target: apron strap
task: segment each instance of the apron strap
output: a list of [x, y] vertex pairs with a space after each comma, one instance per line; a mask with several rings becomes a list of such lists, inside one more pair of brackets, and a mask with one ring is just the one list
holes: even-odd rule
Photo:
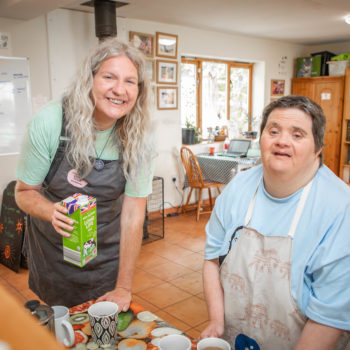
[[244, 223], [244, 226], [247, 227], [251, 219], [253, 211], [255, 204], [257, 193], [259, 186], [263, 177], [263, 174], [262, 174], [259, 179], [254, 195], [251, 201], [250, 202], [246, 215]]
[[313, 178], [304, 188], [301, 195], [299, 202], [292, 221], [289, 231], [288, 236], [292, 238], [293, 238], [303, 210], [310, 191], [313, 182]]

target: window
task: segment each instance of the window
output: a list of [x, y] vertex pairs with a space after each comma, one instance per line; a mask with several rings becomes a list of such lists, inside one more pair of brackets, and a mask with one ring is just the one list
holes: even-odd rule
[[183, 127], [187, 121], [199, 127], [203, 136], [207, 137], [207, 128], [226, 125], [230, 128], [230, 133], [237, 135], [243, 132], [252, 130], [251, 119], [251, 104], [252, 74], [253, 64], [227, 61], [214, 60], [193, 58], [182, 58], [181, 69], [181, 117]]

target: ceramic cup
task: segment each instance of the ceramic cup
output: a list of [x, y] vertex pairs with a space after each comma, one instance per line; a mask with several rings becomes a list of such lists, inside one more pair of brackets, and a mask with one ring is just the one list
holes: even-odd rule
[[117, 337], [118, 308], [118, 306], [115, 302], [103, 301], [94, 304], [89, 307], [88, 311], [92, 333], [92, 339], [100, 346], [105, 344], [109, 344], [116, 343]]
[[75, 336], [74, 331], [72, 325], [69, 320], [70, 316], [68, 307], [63, 306], [51, 306], [54, 312], [55, 332], [57, 340], [65, 346], [69, 347], [73, 345], [75, 341]]
[[230, 344], [226, 341], [220, 338], [210, 337], [211, 338], [207, 338], [200, 340], [197, 344], [197, 350], [215, 349], [222, 350], [229, 350], [231, 349]]
[[190, 350], [192, 345], [190, 340], [186, 337], [182, 335], [174, 334], [173, 335], [169, 335], [162, 338], [161, 339], [158, 346], [159, 350]]

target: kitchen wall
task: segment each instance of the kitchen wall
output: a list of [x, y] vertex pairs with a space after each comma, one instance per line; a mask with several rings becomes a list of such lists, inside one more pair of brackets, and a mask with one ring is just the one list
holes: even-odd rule
[[[59, 9], [29, 21], [18, 21], [0, 18], [0, 32], [7, 32], [11, 34], [12, 47], [10, 55], [18, 57], [29, 57], [30, 63], [33, 105], [34, 112], [49, 99], [57, 99], [68, 85], [81, 61], [97, 42], [94, 32], [94, 19], [93, 14]], [[251, 37], [196, 29], [192, 28], [124, 18], [117, 18], [118, 39], [128, 41], [129, 31], [133, 31], [154, 34], [158, 31], [178, 35], [178, 60], [179, 64], [181, 55], [188, 55], [211, 58], [218, 58], [249, 62], [254, 62], [253, 93], [253, 116], [260, 116], [263, 106], [270, 101], [270, 79], [286, 79], [286, 94], [290, 93], [290, 84], [294, 71], [294, 59], [305, 54], [309, 48], [305, 46], [289, 44], [282, 42]], [[154, 110], [154, 116], [158, 125], [157, 139], [158, 149], [158, 156], [156, 163], [155, 175], [163, 177], [165, 184], [165, 197], [166, 207], [176, 206], [181, 203], [181, 198], [172, 181], [172, 176], [177, 178], [178, 188], [182, 188], [183, 170], [179, 155], [179, 150], [181, 146], [181, 118], [179, 110], [164, 111]], [[0, 174], [0, 189], [1, 193], [7, 183], [15, 177], [15, 167], [17, 160], [17, 156], [6, 157], [0, 155], [0, 165], [2, 170]], [[282, 57], [288, 58], [282, 62]], [[0, 55], [7, 55], [1, 51]]]

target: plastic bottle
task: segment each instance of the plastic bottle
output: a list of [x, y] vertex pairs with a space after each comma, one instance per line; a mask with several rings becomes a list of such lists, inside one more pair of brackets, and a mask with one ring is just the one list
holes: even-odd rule
[[226, 153], [229, 147], [229, 142], [230, 144], [229, 138], [227, 137], [224, 142], [224, 152]]

